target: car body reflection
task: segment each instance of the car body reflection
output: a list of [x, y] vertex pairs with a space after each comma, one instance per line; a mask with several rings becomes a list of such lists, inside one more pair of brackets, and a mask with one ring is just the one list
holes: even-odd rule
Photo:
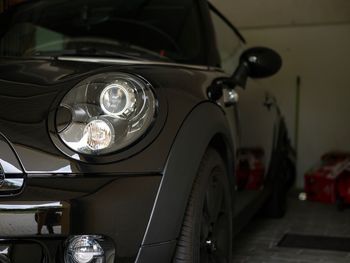
[[[23, 235], [40, 235], [44, 234], [48, 235], [59, 234], [65, 234], [69, 232], [69, 210], [68, 205], [63, 202], [52, 202], [48, 203], [40, 202], [9, 202], [0, 204], [0, 213], [2, 220], [1, 224], [3, 229], [7, 235], [11, 235], [13, 228], [20, 229]], [[20, 213], [21, 217], [17, 217]], [[19, 218], [23, 218], [23, 220], [19, 220]]]

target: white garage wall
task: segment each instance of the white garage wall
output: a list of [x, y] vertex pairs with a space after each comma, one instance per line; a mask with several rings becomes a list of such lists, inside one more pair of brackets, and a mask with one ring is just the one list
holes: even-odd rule
[[279, 75], [261, 82], [265, 86], [269, 88], [276, 96], [286, 117], [293, 141], [295, 140], [295, 111], [296, 77], [300, 74], [301, 80], [298, 156], [298, 186], [303, 187], [303, 174], [318, 161], [320, 156], [325, 152], [333, 149], [350, 150], [350, 0], [283, 0], [267, 0], [263, 1], [251, 0], [238, 0], [232, 1], [218, 0], [212, 2], [229, 15], [230, 20], [235, 22], [238, 26], [250, 45], [264, 45], [276, 49], [282, 56], [284, 60], [284, 66]]
[[241, 28], [288, 25], [312, 24], [339, 23], [350, 22], [350, 0], [209, 0], [220, 10], [234, 23]]

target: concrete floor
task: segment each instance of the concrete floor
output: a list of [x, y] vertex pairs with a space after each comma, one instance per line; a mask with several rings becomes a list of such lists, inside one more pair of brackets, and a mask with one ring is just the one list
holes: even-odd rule
[[350, 263], [350, 253], [339, 252], [335, 251], [313, 250], [304, 249], [282, 248], [276, 246], [285, 233], [302, 234], [350, 237], [350, 209], [339, 213], [334, 205], [330, 205], [305, 201], [299, 201], [296, 194], [292, 194], [289, 199], [289, 209], [287, 215], [282, 219], [276, 219], [256, 218], [250, 222], [248, 226], [235, 238], [234, 263], [251, 263], [260, 262], [273, 263], [278, 262], [285, 263], [289, 262], [302, 263], [346, 263]]

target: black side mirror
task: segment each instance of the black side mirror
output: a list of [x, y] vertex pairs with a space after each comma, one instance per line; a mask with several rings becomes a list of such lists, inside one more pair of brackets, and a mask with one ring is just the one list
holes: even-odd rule
[[211, 99], [216, 100], [220, 99], [223, 95], [223, 90], [225, 86], [229, 86], [231, 88], [238, 86], [245, 88], [248, 77], [255, 78], [263, 78], [271, 76], [277, 73], [280, 69], [282, 65], [282, 60], [279, 54], [273, 50], [268, 48], [262, 47], [255, 47], [247, 50], [241, 55], [239, 65], [237, 69], [234, 73], [230, 78], [220, 78], [216, 79], [213, 83], [208, 89], [208, 94]]
[[235, 84], [240, 86], [245, 87], [248, 77], [255, 78], [263, 78], [271, 76], [277, 73], [280, 69], [282, 65], [282, 60], [279, 54], [273, 50], [268, 48], [262, 47], [255, 47], [247, 50], [241, 55], [240, 60], [240, 65], [232, 76], [232, 80]]

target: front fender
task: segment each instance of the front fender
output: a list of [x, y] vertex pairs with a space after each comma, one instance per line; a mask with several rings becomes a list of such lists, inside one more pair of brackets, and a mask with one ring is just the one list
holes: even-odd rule
[[[183, 123], [176, 137], [167, 160], [161, 183], [149, 222], [139, 254], [137, 262], [167, 262], [171, 259], [182, 224], [187, 204], [196, 175], [202, 158], [212, 139], [216, 136], [221, 136], [227, 144], [227, 158], [233, 160], [233, 143], [230, 134], [228, 124], [223, 111], [218, 105], [208, 102], [200, 104], [193, 109]], [[158, 251], [162, 251], [162, 253], [150, 253], [148, 252], [155, 249], [155, 244], [160, 244]]]

